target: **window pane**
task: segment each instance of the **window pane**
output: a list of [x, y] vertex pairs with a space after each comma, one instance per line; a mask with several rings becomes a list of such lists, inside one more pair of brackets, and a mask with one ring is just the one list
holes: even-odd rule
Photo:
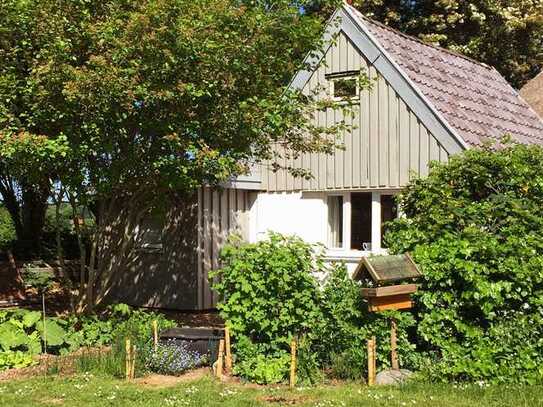
[[386, 223], [394, 220], [397, 216], [397, 206], [395, 202], [395, 197], [392, 195], [381, 195], [381, 220], [382, 236], [386, 235], [387, 227]]
[[358, 250], [371, 250], [371, 193], [352, 193], [351, 198], [351, 249]]
[[357, 80], [353, 78], [349, 79], [340, 79], [334, 80], [334, 97], [339, 98], [351, 98], [356, 96], [357, 92]]
[[343, 246], [343, 196], [330, 196], [327, 203], [328, 205], [328, 218], [329, 230], [328, 243], [329, 247], [334, 248], [339, 248]]

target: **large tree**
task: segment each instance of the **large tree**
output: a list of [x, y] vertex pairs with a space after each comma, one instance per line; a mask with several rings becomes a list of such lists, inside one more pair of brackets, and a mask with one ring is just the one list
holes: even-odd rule
[[[539, 72], [543, 66], [543, 1], [537, 0], [353, 0], [353, 5], [366, 15], [399, 30], [428, 42], [436, 44], [486, 63], [494, 67], [515, 86], [520, 87]], [[324, 15], [329, 14], [331, 10], [327, 3], [316, 0], [308, 10], [317, 11]]]
[[[335, 107], [332, 102], [319, 100], [287, 89], [288, 79], [301, 66], [303, 54], [319, 47], [322, 24], [318, 17], [300, 14], [300, 8], [285, 0], [272, 3], [227, 0], [136, 0], [91, 2], [84, 0], [44, 0], [33, 2], [7, 0], [6, 14], [0, 22], [1, 32], [23, 49], [30, 43], [32, 52], [25, 52], [0, 68], [1, 81], [19, 102], [15, 104], [0, 100], [0, 152], [5, 162], [21, 164], [31, 148], [12, 141], [20, 131], [28, 135], [27, 140], [47, 140], [49, 156], [40, 155], [35, 161], [37, 170], [27, 170], [35, 174], [43, 174], [54, 185], [61, 185], [74, 208], [92, 207], [96, 216], [96, 229], [89, 231], [75, 222], [79, 234], [91, 233], [99, 253], [90, 255], [90, 288], [99, 288], [98, 302], [103, 296], [112, 276], [126, 267], [126, 254], [130, 249], [130, 231], [154, 205], [163, 201], [167, 194], [189, 192], [203, 184], [214, 184], [247, 171], [252, 162], [281, 162], [272, 146], [280, 143], [288, 154], [296, 155], [305, 152], [331, 152], [337, 145], [337, 136], [344, 125], [325, 128], [312, 125], [311, 116], [316, 109]], [[30, 28], [12, 37], [8, 24], [21, 24], [20, 19]], [[118, 221], [119, 213], [123, 213], [120, 234], [112, 234], [111, 225]]]

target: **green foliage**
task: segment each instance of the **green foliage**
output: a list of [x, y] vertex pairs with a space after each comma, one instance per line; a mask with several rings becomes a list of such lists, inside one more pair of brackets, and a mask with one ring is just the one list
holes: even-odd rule
[[[238, 373], [249, 379], [255, 379], [255, 368], [258, 373], [258, 380], [276, 379], [281, 371], [284, 353], [289, 351], [290, 338], [304, 334], [313, 328], [320, 318], [318, 283], [312, 274], [313, 270], [325, 271], [321, 256], [315, 254], [312, 246], [295, 237], [287, 237], [271, 233], [268, 240], [252, 244], [243, 244], [239, 241], [235, 241], [225, 247], [221, 253], [221, 257], [224, 267], [210, 277], [216, 279], [213, 286], [224, 300], [218, 306], [222, 317], [226, 320], [238, 342], [237, 347], [240, 369]], [[266, 371], [265, 366], [268, 362], [271, 367]]]
[[69, 317], [66, 323], [69, 327], [69, 333], [71, 340], [79, 346], [86, 347], [99, 347], [113, 344], [123, 349], [125, 339], [130, 339], [134, 344], [142, 349], [145, 347], [152, 336], [152, 322], [156, 319], [159, 329], [167, 329], [175, 326], [174, 322], [165, 318], [163, 315], [147, 311], [134, 309], [125, 304], [116, 304], [108, 308], [104, 314], [100, 315], [82, 315]]
[[362, 298], [359, 283], [354, 281], [348, 276], [346, 268], [341, 265], [335, 265], [330, 270], [323, 284], [321, 306], [323, 318], [311, 337], [314, 349], [318, 354], [322, 364], [330, 368], [332, 376], [342, 379], [359, 380], [367, 376], [367, 365], [366, 340], [375, 335], [379, 344], [377, 355], [379, 366], [386, 367], [390, 366], [390, 321], [392, 317], [396, 319], [398, 328], [398, 354], [401, 365], [407, 368], [416, 369], [420, 362], [415, 351], [415, 345], [408, 339], [408, 334], [415, 322], [411, 314], [391, 311], [380, 313], [369, 313], [366, 301]]
[[217, 280], [213, 287], [225, 300], [218, 307], [222, 316], [227, 320], [234, 335], [245, 335], [256, 343], [265, 343], [274, 346], [288, 346], [290, 337], [302, 334], [311, 328], [320, 317], [318, 302], [318, 283], [312, 275], [313, 270], [324, 271], [322, 260], [318, 255], [315, 259], [312, 246], [295, 237], [286, 237], [272, 233], [267, 240], [252, 244], [243, 244], [235, 243], [226, 246], [220, 254], [224, 267], [211, 276]]
[[2, 351], [0, 354], [0, 371], [9, 368], [22, 368], [27, 367], [31, 365], [35, 362], [33, 355], [27, 352], [19, 351]]
[[12, 367], [21, 367], [32, 364], [35, 356], [42, 352], [43, 347], [46, 340], [48, 349], [52, 353], [58, 353], [70, 349], [71, 343], [66, 331], [63, 327], [62, 321], [56, 318], [46, 318], [45, 323], [41, 316], [41, 313], [36, 311], [14, 310], [0, 311], [0, 370]]
[[[46, 341], [48, 354], [66, 354], [82, 347], [97, 348], [112, 344], [113, 351], [110, 355], [95, 349], [82, 354], [81, 366], [100, 365], [99, 360], [103, 360], [108, 366], [120, 366], [116, 362], [124, 357], [124, 341], [129, 338], [142, 351], [148, 344], [152, 337], [152, 321], [156, 320], [160, 330], [175, 326], [174, 322], [165, 318], [159, 314], [134, 309], [124, 304], [111, 306], [102, 316], [90, 315], [70, 316], [66, 318], [46, 318], [45, 325], [40, 312], [34, 311], [18, 310], [0, 311], [0, 370], [12, 367], [23, 367], [22, 364], [33, 364], [34, 357], [43, 351]], [[143, 360], [138, 364], [143, 367]]]
[[300, 385], [314, 385], [318, 383], [322, 383], [324, 379], [324, 373], [322, 361], [312, 345], [313, 345], [308, 335], [300, 337], [297, 344], [297, 383]]
[[353, 3], [360, 11], [386, 24], [431, 43], [435, 43], [493, 66], [503, 74], [513, 85], [518, 87], [536, 75], [543, 66], [543, 55], [541, 51], [543, 43], [543, 3], [539, 1], [509, 0], [454, 0], [442, 1], [426, 0], [408, 1], [386, 0], [358, 0]]
[[[117, 304], [108, 308], [105, 314], [98, 316], [97, 315], [72, 317], [69, 322], [71, 327], [70, 336], [78, 346], [92, 348], [82, 354], [77, 360], [77, 367], [78, 371], [123, 378], [126, 354], [125, 343], [126, 339], [130, 339], [132, 344], [136, 346], [136, 375], [140, 375], [147, 371], [148, 351], [152, 337], [152, 322], [156, 319], [159, 330], [175, 327], [175, 322], [167, 319], [163, 315], [147, 311], [134, 309], [125, 304]], [[110, 350], [97, 349], [109, 344]]]
[[418, 336], [422, 347], [435, 354], [431, 368], [433, 375], [446, 379], [480, 379], [496, 381], [542, 382], [543, 355], [539, 333], [542, 328], [543, 300], [543, 177], [540, 170], [543, 165], [543, 149], [533, 146], [507, 146], [497, 151], [487, 149], [471, 150], [460, 156], [453, 157], [448, 164], [435, 164], [428, 178], [413, 180], [401, 196], [400, 203], [405, 218], [394, 221], [386, 238], [389, 248], [395, 252], [410, 251], [425, 275], [417, 299]]
[[2, 206], [0, 206], [0, 250], [5, 250], [11, 247], [12, 243], [16, 238], [15, 228], [12, 220], [10, 216], [8, 211]]
[[234, 365], [234, 373], [249, 381], [261, 384], [273, 384], [282, 382], [288, 375], [290, 363], [290, 354], [284, 350], [271, 350], [267, 344], [258, 343], [254, 343], [246, 336], [239, 336], [235, 345], [236, 361]]
[[[125, 353], [112, 348], [108, 350], [84, 349], [77, 357], [75, 360], [75, 368], [78, 373], [99, 375], [97, 376], [120, 378], [124, 377], [126, 373], [125, 368]], [[137, 354], [137, 357], [135, 367], [135, 375], [139, 377], [140, 369], [142, 364]], [[56, 375], [58, 373], [54, 372], [52, 373]]]
[[207, 182], [213, 183], [245, 171], [247, 160], [272, 158], [271, 145], [280, 140], [294, 152], [323, 151], [336, 144], [335, 131], [311, 126], [308, 111], [312, 101], [298, 92], [284, 92], [288, 81], [302, 64], [303, 55], [319, 46], [321, 19], [300, 13], [297, 6], [286, 0], [275, 1], [273, 8], [257, 2], [246, 3], [230, 0], [105, 1], [101, 2], [47, 0], [36, 2], [6, 1], [0, 15], [0, 51], [3, 61], [0, 71], [0, 158], [22, 175], [59, 179], [73, 192], [89, 190], [98, 195], [115, 191], [133, 192], [130, 187], [148, 186], [188, 190]]
[[35, 288], [39, 293], [43, 293], [49, 290], [53, 284], [55, 280], [55, 276], [53, 271], [45, 271], [38, 269], [35, 264], [25, 264], [23, 268], [22, 275], [23, 281], [25, 286], [29, 288]]
[[[340, 144], [339, 135], [347, 128], [348, 117], [332, 126], [316, 126], [311, 122], [315, 111], [328, 108], [349, 111], [349, 107], [331, 100], [317, 100], [316, 94], [304, 95], [299, 91], [287, 90], [288, 81], [303, 64], [305, 53], [319, 49], [322, 25], [320, 18], [301, 13], [297, 5], [288, 0], [276, 0], [271, 8], [261, 2], [242, 2], [235, 0], [58, 1], [54, 0], [30, 1], [4, 0], [0, 17], [0, 162], [17, 184], [27, 179], [39, 185], [51, 196], [51, 185], [60, 185], [79, 207], [105, 202], [109, 205], [95, 205], [99, 222], [93, 237], [97, 243], [107, 241], [104, 230], [117, 219], [119, 208], [127, 209], [126, 222], [134, 222], [143, 211], [163, 202], [165, 194], [190, 193], [203, 184], [217, 184], [233, 176], [248, 173], [251, 163], [266, 161], [281, 167], [286, 154], [294, 158], [304, 153], [328, 153]], [[98, 253], [96, 277], [111, 283], [111, 275], [122, 272], [128, 254], [119, 252], [126, 242], [119, 242], [119, 246], [105, 245]], [[108, 287], [92, 280], [89, 286], [102, 291], [91, 297], [99, 303]], [[277, 142], [285, 147], [285, 154], [273, 150]], [[125, 233], [120, 239], [131, 240]]]
[[[322, 378], [322, 370], [326, 369], [339, 378], [360, 379], [365, 376], [367, 367], [365, 351], [366, 340], [375, 334], [379, 339], [379, 363], [383, 366], [389, 366], [390, 317], [394, 316], [398, 322], [398, 342], [400, 359], [405, 367], [417, 368], [419, 361], [413, 351], [414, 347], [407, 338], [407, 332], [414, 323], [412, 316], [405, 313], [389, 313], [379, 314], [369, 313], [361, 295], [359, 284], [348, 277], [346, 269], [343, 265], [324, 266], [321, 248], [307, 244], [295, 237], [287, 237], [271, 233], [268, 240], [253, 244], [232, 244], [226, 247], [222, 254], [223, 268], [211, 277], [220, 277], [214, 286], [224, 300], [219, 306], [222, 316], [231, 328], [235, 338], [236, 373], [249, 380], [260, 380], [268, 374], [275, 378], [279, 373], [282, 359], [290, 350], [289, 344], [292, 337], [298, 337], [300, 346], [299, 359], [300, 383], [314, 383]], [[260, 364], [273, 366], [273, 373], [259, 368]], [[315, 275], [326, 276], [320, 288]]]

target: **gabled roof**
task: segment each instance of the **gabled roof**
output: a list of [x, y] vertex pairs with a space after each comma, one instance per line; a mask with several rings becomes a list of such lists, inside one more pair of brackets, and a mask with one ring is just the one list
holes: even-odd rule
[[530, 105], [536, 112], [540, 117], [543, 117], [543, 71], [530, 81], [520, 90], [520, 94]]
[[456, 53], [423, 42], [363, 16], [358, 10], [351, 6], [345, 5], [357, 19], [359, 23], [365, 26], [428, 100], [463, 140], [472, 146], [480, 146], [486, 141], [497, 141], [505, 134], [510, 134], [515, 141], [526, 144], [543, 144], [543, 122], [510, 84], [493, 68]]
[[[353, 42], [388, 81], [450, 153], [473, 146], [481, 146], [486, 142], [497, 142], [508, 133], [516, 143], [543, 145], [543, 121], [519, 95], [515, 89], [493, 68], [459, 54], [428, 44], [367, 18], [352, 6], [345, 4], [333, 16], [325, 34], [326, 41], [340, 30], [345, 32]], [[302, 71], [293, 79], [292, 86], [302, 87], [310, 76], [310, 70]], [[324, 55], [324, 51], [319, 55], [311, 57], [307, 60], [313, 64]], [[340, 25], [332, 21], [340, 17]]]

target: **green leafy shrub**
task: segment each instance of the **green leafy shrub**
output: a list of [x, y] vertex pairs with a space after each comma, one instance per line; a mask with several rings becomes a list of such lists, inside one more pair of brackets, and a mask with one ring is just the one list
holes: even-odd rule
[[55, 277], [53, 271], [46, 271], [42, 270], [35, 265], [36, 264], [28, 263], [23, 266], [22, 276], [25, 287], [30, 288], [34, 288], [40, 293], [46, 292], [51, 288], [55, 281]]
[[240, 336], [236, 342], [234, 348], [237, 358], [234, 367], [234, 373], [249, 381], [261, 384], [273, 384], [281, 382], [287, 377], [289, 371], [290, 361], [290, 354], [284, 350], [273, 349], [267, 344], [253, 342], [246, 336]]
[[[156, 320], [160, 330], [175, 326], [175, 322], [167, 319], [163, 315], [141, 310], [135, 310], [124, 304], [119, 304], [109, 308], [102, 316], [92, 315], [71, 316], [67, 318], [45, 318], [45, 330], [41, 312], [34, 311], [16, 310], [0, 311], [0, 370], [15, 367], [22, 367], [32, 364], [36, 356], [44, 350], [47, 343], [47, 353], [61, 355], [74, 351], [83, 347], [92, 348], [99, 348], [107, 345], [111, 347], [111, 352], [99, 352], [95, 350], [83, 353], [81, 366], [94, 366], [103, 374], [105, 369], [99, 365], [112, 366], [109, 372], [113, 375], [120, 375], [122, 363], [116, 363], [124, 358], [124, 344], [126, 339], [130, 339], [138, 348], [143, 358], [142, 352], [148, 345], [152, 337], [152, 321]], [[142, 358], [138, 366], [145, 365]]]
[[297, 383], [301, 385], [314, 385], [323, 382], [325, 376], [322, 362], [314, 348], [313, 343], [308, 334], [306, 334], [299, 339], [297, 347]]
[[27, 367], [35, 363], [35, 360], [33, 355], [27, 352], [21, 351], [2, 351], [0, 354], [0, 371], [5, 369], [12, 368], [22, 368]]
[[63, 353], [72, 348], [72, 344], [68, 335], [63, 326], [63, 321], [57, 318], [46, 318], [44, 323], [40, 312], [35, 311], [17, 310], [8, 310], [4, 311], [0, 311], [0, 370], [13, 367], [23, 367], [32, 364], [35, 356], [41, 353], [47, 343], [47, 350], [51, 353]]
[[290, 337], [304, 332], [311, 328], [320, 317], [318, 293], [318, 285], [312, 274], [313, 271], [324, 271], [321, 256], [314, 257], [314, 247], [295, 237], [286, 237], [272, 233], [267, 240], [252, 244], [232, 244], [225, 247], [221, 253], [221, 257], [224, 267], [212, 275], [218, 279], [213, 288], [225, 299], [218, 305], [221, 315], [228, 321], [233, 334], [248, 336], [253, 342], [277, 345], [287, 344]]
[[77, 339], [79, 346], [90, 347], [99, 347], [107, 345], [111, 348], [106, 352], [98, 352], [94, 349], [83, 354], [78, 363], [78, 369], [82, 372], [89, 372], [117, 377], [121, 377], [125, 374], [124, 369], [124, 361], [126, 357], [125, 340], [130, 339], [132, 345], [136, 345], [136, 375], [140, 375], [148, 371], [148, 361], [152, 339], [152, 324], [156, 319], [159, 330], [175, 327], [175, 322], [166, 318], [160, 314], [143, 310], [135, 309], [125, 304], [117, 304], [109, 307], [103, 315], [83, 316], [73, 317], [71, 323], [72, 329], [70, 334]]
[[414, 351], [416, 346], [409, 340], [408, 335], [415, 322], [411, 314], [407, 313], [390, 311], [381, 313], [369, 313], [367, 301], [361, 295], [361, 285], [349, 277], [346, 268], [342, 265], [338, 264], [331, 267], [323, 283], [321, 304], [322, 318], [311, 336], [313, 347], [318, 354], [322, 365], [329, 368], [330, 376], [341, 379], [359, 380], [367, 376], [367, 355], [366, 351], [367, 341], [370, 337], [375, 336], [379, 345], [377, 349], [377, 357], [379, 366], [384, 368], [390, 366], [390, 318], [396, 318], [398, 328], [397, 332], [398, 354], [401, 365], [407, 368], [416, 369], [420, 363], [420, 359]]
[[435, 164], [427, 178], [413, 180], [400, 197], [400, 207], [406, 217], [393, 222], [386, 237], [389, 249], [397, 253], [410, 251], [425, 275], [417, 299], [418, 336], [421, 348], [433, 355], [429, 370], [432, 377], [444, 380], [471, 380], [541, 382], [543, 378], [543, 355], [540, 338], [543, 310], [543, 159], [543, 150], [538, 146], [507, 146], [497, 152], [486, 149], [471, 150], [462, 155], [452, 157], [448, 164]]
[[[214, 287], [224, 299], [218, 306], [222, 317], [227, 321], [238, 342], [238, 355], [240, 366], [248, 366], [239, 373], [247, 379], [253, 370], [258, 367], [260, 381], [266, 378], [275, 378], [279, 374], [284, 352], [289, 352], [290, 340], [293, 336], [301, 335], [312, 329], [320, 318], [318, 283], [312, 274], [313, 271], [325, 271], [321, 255], [315, 253], [314, 247], [295, 237], [287, 237], [272, 233], [267, 240], [252, 244], [245, 244], [235, 241], [223, 249], [221, 256], [224, 267], [210, 277], [217, 278]], [[247, 347], [251, 343], [257, 348], [256, 356], [240, 349], [240, 343]], [[260, 364], [265, 364], [265, 359], [274, 367], [273, 372], [262, 370]]]
[[[220, 279], [214, 286], [224, 300], [219, 306], [222, 316], [232, 329], [235, 339], [236, 373], [249, 380], [262, 382], [276, 378], [282, 371], [285, 379], [289, 369], [282, 370], [282, 362], [290, 351], [290, 339], [296, 335], [299, 339], [298, 370], [300, 383], [314, 383], [323, 378], [322, 371], [327, 370], [336, 377], [361, 380], [367, 373], [366, 350], [366, 340], [373, 335], [377, 336], [380, 343], [378, 357], [381, 366], [389, 366], [390, 317], [394, 316], [398, 322], [398, 340], [400, 361], [407, 367], [418, 367], [418, 361], [407, 335], [408, 330], [414, 323], [413, 317], [406, 313], [392, 313], [376, 314], [368, 312], [367, 305], [361, 296], [360, 285], [349, 278], [345, 266], [340, 264], [325, 266], [320, 248], [305, 243], [297, 238], [271, 234], [268, 240], [253, 244], [235, 244], [225, 247], [222, 256], [224, 268], [214, 275]], [[316, 279], [316, 275], [326, 276], [321, 286]]]
[[15, 227], [7, 209], [3, 206], [0, 206], [0, 250], [4, 251], [5, 250], [11, 247], [13, 243], [16, 239], [16, 234]]

